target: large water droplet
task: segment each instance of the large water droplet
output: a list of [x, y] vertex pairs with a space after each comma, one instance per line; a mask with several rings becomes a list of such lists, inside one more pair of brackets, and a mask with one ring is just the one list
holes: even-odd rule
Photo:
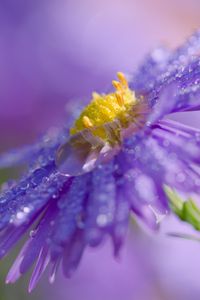
[[113, 156], [117, 154], [120, 148], [119, 145], [111, 146], [110, 143], [104, 141], [100, 138], [93, 135], [90, 131], [86, 129], [73, 136], [64, 144], [58, 149], [56, 156], [56, 164], [59, 172], [66, 176], [77, 176], [91, 171], [99, 164], [108, 162]]
[[56, 163], [57, 167], [61, 174], [68, 176], [76, 176], [90, 171], [94, 168], [100, 151], [103, 146], [103, 142], [98, 138], [93, 136], [88, 130], [85, 130], [73, 136], [64, 144], [58, 149], [56, 157]]

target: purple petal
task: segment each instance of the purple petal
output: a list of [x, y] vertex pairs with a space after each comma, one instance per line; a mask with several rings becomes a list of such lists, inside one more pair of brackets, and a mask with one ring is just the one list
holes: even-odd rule
[[50, 256], [48, 254], [48, 247], [44, 246], [41, 250], [33, 272], [29, 283], [29, 292], [30, 292], [34, 289], [38, 282], [44, 272], [50, 261]]
[[66, 248], [63, 254], [63, 271], [66, 277], [70, 277], [74, 271], [75, 271], [79, 264], [83, 254], [86, 244], [84, 240], [84, 234], [82, 230], [79, 230], [74, 236], [74, 237], [70, 244], [66, 246]]

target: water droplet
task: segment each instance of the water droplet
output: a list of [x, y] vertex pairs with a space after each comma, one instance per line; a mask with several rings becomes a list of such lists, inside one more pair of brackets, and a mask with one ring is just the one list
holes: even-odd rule
[[28, 214], [31, 210], [30, 207], [24, 207], [23, 209], [24, 213]]
[[[57, 167], [61, 174], [68, 176], [77, 176], [89, 172], [94, 169], [99, 161], [106, 160], [108, 153], [104, 147], [105, 145], [103, 141], [99, 138], [92, 135], [92, 133], [88, 130], [84, 130], [79, 133], [73, 136], [63, 145], [58, 149], [56, 156], [56, 163]], [[102, 149], [105, 152], [101, 152]]]
[[18, 211], [16, 214], [11, 217], [10, 222], [10, 223], [14, 223], [17, 227], [18, 226], [25, 222], [27, 218], [27, 213], [23, 211]]
[[106, 215], [105, 214], [102, 214], [98, 215], [98, 216], [96, 220], [98, 226], [103, 227], [107, 225], [108, 221], [108, 219]]
[[22, 182], [20, 185], [20, 189], [23, 190], [27, 190], [29, 187], [29, 183], [26, 181]]
[[16, 214], [16, 218], [20, 220], [24, 218], [24, 213], [23, 212], [19, 212]]
[[83, 167], [92, 148], [92, 146], [80, 133], [78, 134], [73, 136], [64, 144], [58, 149], [56, 156], [56, 163], [57, 167], [61, 174], [68, 176], [73, 176], [80, 175], [84, 173], [85, 173]]
[[39, 168], [41, 169], [36, 169], [33, 173], [33, 178], [32, 176], [31, 182], [36, 186], [38, 186], [41, 182], [43, 178], [47, 176], [47, 170], [44, 168]]
[[151, 127], [152, 123], [151, 121], [147, 121], [146, 124], [147, 127]]
[[0, 200], [0, 204], [3, 204], [7, 202], [7, 198], [5, 197], [1, 197]]
[[36, 236], [37, 230], [31, 230], [29, 234], [30, 237], [33, 238]]

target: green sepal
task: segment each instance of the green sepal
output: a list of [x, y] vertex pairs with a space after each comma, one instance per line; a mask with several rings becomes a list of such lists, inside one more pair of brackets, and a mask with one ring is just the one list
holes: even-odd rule
[[181, 220], [186, 222], [192, 225], [195, 229], [199, 231], [200, 229], [200, 209], [196, 204], [191, 198], [189, 198], [185, 201], [183, 201], [176, 191], [167, 186], [164, 186], [164, 190], [169, 200], [170, 207], [171, 209]]

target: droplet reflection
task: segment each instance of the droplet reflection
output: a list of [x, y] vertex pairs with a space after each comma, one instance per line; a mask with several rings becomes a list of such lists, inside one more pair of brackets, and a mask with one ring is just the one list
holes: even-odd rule
[[66, 176], [77, 176], [89, 172], [95, 168], [99, 164], [104, 163], [111, 159], [119, 150], [119, 147], [116, 146], [114, 147], [95, 136], [88, 130], [84, 130], [84, 131], [72, 136], [69, 140], [58, 149], [56, 157], [56, 164], [59, 172]]

